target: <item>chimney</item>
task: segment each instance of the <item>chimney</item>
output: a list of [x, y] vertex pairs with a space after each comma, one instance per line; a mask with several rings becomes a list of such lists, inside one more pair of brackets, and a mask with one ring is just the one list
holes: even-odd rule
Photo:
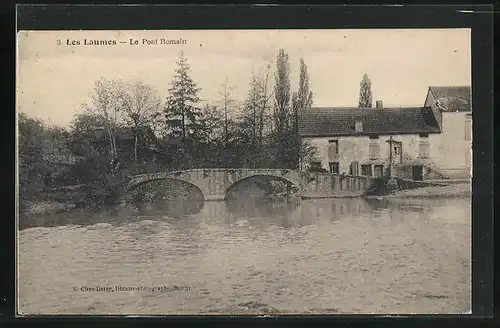
[[379, 101], [376, 101], [376, 108], [383, 108], [383, 104], [381, 100], [377, 100]]

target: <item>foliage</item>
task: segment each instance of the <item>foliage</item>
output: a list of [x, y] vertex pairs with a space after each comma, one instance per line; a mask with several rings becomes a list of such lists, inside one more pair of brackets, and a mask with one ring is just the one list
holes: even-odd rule
[[127, 181], [127, 178], [122, 171], [115, 172], [107, 157], [101, 157], [97, 158], [90, 158], [78, 164], [79, 173], [85, 186], [79, 204], [81, 206], [86, 206], [96, 208], [112, 205], [116, 203], [122, 193], [122, 189]]
[[189, 75], [190, 71], [190, 67], [185, 53], [181, 51], [179, 58], [171, 84], [171, 88], [168, 89], [169, 95], [167, 99], [165, 111], [165, 116], [167, 120], [168, 128], [175, 133], [179, 133], [183, 139], [198, 132], [199, 127], [199, 121], [202, 115], [201, 110], [197, 105], [200, 100], [198, 94], [200, 90], [194, 81]]
[[85, 104], [83, 105], [88, 113], [97, 117], [102, 122], [108, 138], [110, 150], [110, 159], [113, 164], [118, 163], [118, 154], [116, 142], [117, 128], [121, 122], [121, 111], [123, 107], [123, 100], [124, 86], [122, 81], [118, 80], [109, 80], [102, 78], [95, 82], [94, 87], [91, 92], [92, 106]]
[[154, 123], [160, 115], [159, 108], [160, 110], [161, 103], [160, 99], [152, 87], [141, 82], [136, 82], [131, 84], [125, 85], [125, 89], [122, 95], [122, 110], [124, 114], [124, 119], [127, 125], [131, 127], [134, 140], [134, 162], [138, 163], [138, 146], [140, 134], [140, 130]]
[[20, 199], [31, 199], [51, 186], [58, 180], [63, 183], [70, 181], [70, 179], [60, 179], [67, 171], [63, 167], [59, 167], [50, 163], [47, 158], [52, 155], [57, 154], [62, 157], [69, 156], [71, 153], [67, 147], [70, 137], [69, 133], [63, 129], [56, 127], [51, 127], [47, 126], [40, 120], [27, 117], [24, 113], [19, 113], [18, 118], [18, 150], [19, 154], [18, 159], [19, 187]]
[[307, 70], [307, 66], [302, 57], [300, 60], [300, 74], [299, 87], [298, 91], [293, 93], [292, 100], [294, 110], [295, 114], [299, 108], [308, 108], [312, 107], [313, 101], [313, 94], [310, 90], [309, 81], [309, 75]]
[[19, 175], [19, 191], [21, 199], [29, 199], [33, 197], [36, 192], [44, 187], [43, 182], [43, 168], [41, 164], [43, 160], [43, 149], [42, 145], [44, 128], [43, 123], [39, 120], [29, 118], [23, 113], [19, 113], [18, 118], [18, 148], [19, 154], [18, 159], [19, 165], [18, 169]]
[[275, 125], [274, 136], [274, 141], [277, 155], [276, 164], [280, 167], [289, 168], [291, 163], [293, 166], [293, 160], [287, 150], [291, 148], [291, 137], [294, 133], [290, 131], [290, 124], [293, 119], [291, 113], [290, 75], [291, 71], [288, 55], [283, 49], [280, 49], [278, 55], [276, 64], [275, 81], [274, 93], [275, 97], [274, 114], [274, 121]]
[[[76, 115], [71, 124], [70, 130], [71, 137], [70, 148], [75, 155], [93, 158], [94, 157], [111, 156], [111, 151], [110, 149], [106, 125], [107, 125], [103, 116], [94, 114], [86, 109], [84, 112]], [[112, 129], [117, 130], [117, 125]]]
[[364, 74], [361, 83], [360, 81], [360, 86], [359, 107], [362, 108], [371, 108], [373, 104], [372, 103], [372, 98], [371, 81], [367, 74]]
[[311, 108], [313, 104], [313, 94], [310, 90], [309, 81], [309, 75], [307, 70], [307, 66], [302, 57], [300, 60], [300, 74], [298, 91], [293, 93], [292, 100], [292, 107], [293, 111], [292, 115], [293, 131], [291, 143], [291, 148], [293, 163], [298, 164], [300, 160], [307, 162], [309, 162], [316, 150], [307, 142], [300, 139], [298, 131], [298, 110], [304, 108]]

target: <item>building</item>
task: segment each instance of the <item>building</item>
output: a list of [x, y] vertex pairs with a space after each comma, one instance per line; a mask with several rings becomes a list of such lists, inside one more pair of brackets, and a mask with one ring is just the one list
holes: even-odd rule
[[382, 101], [377, 101], [377, 108], [318, 108], [300, 109], [299, 114], [299, 134], [302, 140], [308, 141], [317, 151], [313, 160], [306, 164], [302, 158], [300, 165], [303, 170], [313, 166], [319, 166], [333, 173], [371, 176], [376, 177], [390, 175], [417, 180], [447, 178], [462, 178], [470, 176], [471, 158], [471, 132], [470, 87], [430, 87], [423, 107], [399, 108], [383, 108]]
[[437, 167], [436, 168], [441, 174], [449, 178], [470, 178], [472, 174], [472, 107], [471, 86], [458, 86], [456, 87], [429, 87], [424, 105], [430, 107], [436, 112], [440, 113], [441, 134], [430, 136], [430, 141], [432, 145], [432, 156]]

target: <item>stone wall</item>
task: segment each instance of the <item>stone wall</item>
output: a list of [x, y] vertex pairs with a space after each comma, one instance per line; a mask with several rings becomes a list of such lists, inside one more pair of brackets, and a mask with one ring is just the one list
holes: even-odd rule
[[372, 179], [367, 177], [321, 173], [315, 173], [303, 172], [301, 189], [303, 198], [324, 198], [347, 197], [358, 197], [364, 195], [365, 193], [370, 187], [372, 183]]

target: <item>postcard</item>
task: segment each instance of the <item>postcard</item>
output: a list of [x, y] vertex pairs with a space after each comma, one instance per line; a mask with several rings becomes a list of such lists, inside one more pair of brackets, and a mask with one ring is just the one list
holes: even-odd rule
[[17, 158], [18, 177], [17, 264], [17, 315], [57, 314], [174, 315], [393, 314], [462, 314], [471, 312], [471, 192], [472, 158], [471, 29], [398, 29], [262, 30], [19, 30], [17, 41]]

